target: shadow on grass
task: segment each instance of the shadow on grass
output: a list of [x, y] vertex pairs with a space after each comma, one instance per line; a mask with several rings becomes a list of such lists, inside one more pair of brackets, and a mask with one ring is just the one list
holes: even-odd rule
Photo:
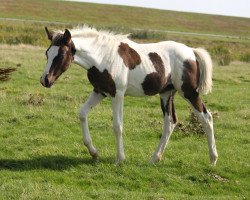
[[[70, 157], [59, 155], [50, 155], [48, 156], [44, 156], [21, 160], [15, 159], [0, 159], [0, 170], [22, 171], [41, 169], [56, 170], [58, 171], [63, 170], [80, 165], [94, 165], [100, 161], [95, 161], [91, 158], [84, 158]], [[110, 163], [112, 162], [109, 157], [105, 159], [101, 159], [100, 162], [106, 162]]]

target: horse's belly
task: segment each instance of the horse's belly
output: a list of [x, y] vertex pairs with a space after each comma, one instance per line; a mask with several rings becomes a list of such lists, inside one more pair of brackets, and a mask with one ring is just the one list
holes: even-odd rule
[[143, 89], [136, 86], [130, 85], [129, 84], [125, 93], [125, 95], [129, 96], [133, 96], [136, 97], [145, 96], [144, 91], [142, 90]]
[[135, 69], [132, 71], [130, 71], [128, 79], [128, 83], [127, 88], [125, 95], [131, 96], [135, 96], [137, 97], [141, 96], [145, 96], [144, 90], [143, 89], [142, 84], [147, 74], [145, 71], [139, 69]]

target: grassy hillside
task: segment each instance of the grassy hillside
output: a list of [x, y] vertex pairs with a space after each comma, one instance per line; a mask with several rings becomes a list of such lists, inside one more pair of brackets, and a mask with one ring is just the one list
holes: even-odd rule
[[[103, 5], [86, 3], [81, 3], [58, 1], [26, 0], [11, 0], [1, 2], [0, 11], [0, 17], [7, 18], [12, 18], [34, 20], [40, 20], [44, 21], [39, 23], [30, 21], [26, 22], [4, 20], [0, 20], [0, 43], [11, 44], [29, 44], [47, 47], [48, 43], [44, 30], [45, 25], [53, 29], [58, 29], [71, 28], [80, 24], [86, 23], [94, 26], [98, 28], [103, 28], [115, 31], [127, 33], [132, 33], [131, 38], [139, 42], [156, 42], [164, 40], [174, 40], [188, 45], [194, 47], [205, 47], [212, 54], [213, 58], [219, 60], [223, 59], [238, 60], [250, 61], [250, 35], [249, 31], [250, 23], [250, 19], [243, 18], [208, 15], [167, 11], [152, 9], [138, 8], [122, 6]], [[232, 38], [226, 38], [206, 36], [199, 36], [171, 33], [156, 32], [148, 31], [149, 29], [153, 29], [177, 31], [183, 31], [195, 33], [220, 34], [235, 36], [239, 37], [238, 39]], [[64, 24], [56, 24], [52, 22], [60, 22]], [[142, 29], [142, 31], [137, 31], [134, 29]]]
[[[82, 139], [78, 116], [80, 106], [85, 101], [92, 89], [86, 78], [86, 71], [73, 64], [68, 71], [63, 75], [51, 89], [46, 89], [40, 85], [39, 79], [45, 67], [44, 49], [33, 47], [0, 45], [0, 67], [17, 67], [17, 71], [13, 73], [11, 81], [0, 83], [0, 199], [160, 199], [245, 199], [249, 197], [249, 183], [250, 112], [249, 108], [250, 96], [250, 70], [247, 64], [236, 62], [227, 67], [214, 67], [214, 92], [203, 98], [211, 111], [217, 113], [214, 118], [215, 134], [219, 156], [217, 167], [209, 166], [209, 160], [206, 137], [189, 130], [185, 133], [177, 129], [173, 134], [168, 147], [165, 153], [163, 161], [154, 166], [148, 163], [158, 143], [162, 128], [162, 115], [158, 96], [145, 98], [136, 98], [126, 97], [124, 111], [124, 139], [127, 161], [121, 166], [115, 166], [115, 139], [112, 128], [112, 113], [110, 100], [106, 99], [91, 112], [89, 118], [89, 123], [94, 142], [100, 153], [100, 161], [96, 163], [92, 161], [86, 149], [82, 144]], [[178, 118], [185, 126], [189, 121], [189, 111], [186, 102], [176, 95], [176, 107]]]
[[38, 0], [10, 0], [1, 2], [0, 13], [0, 17], [6, 17], [24, 19], [44, 20], [65, 22], [72, 23], [81, 23], [94, 24], [98, 26], [117, 26], [129, 28], [156, 29], [185, 31], [207, 33], [212, 33], [234, 35], [244, 37], [250, 37], [249, 33], [250, 19], [233, 17], [229, 17], [210, 15], [187, 13], [141, 8], [95, 4], [85, 3], [69, 2], [45, 0], [46, 1]]

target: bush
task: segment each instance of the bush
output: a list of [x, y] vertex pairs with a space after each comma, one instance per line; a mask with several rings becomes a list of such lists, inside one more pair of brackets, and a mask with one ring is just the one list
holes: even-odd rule
[[244, 53], [244, 54], [240, 56], [240, 60], [244, 62], [250, 62], [250, 52], [248, 52]]
[[135, 39], [148, 39], [149, 38], [148, 31], [144, 30], [146, 31], [141, 31], [135, 32], [131, 34], [131, 37]]
[[212, 56], [216, 61], [217, 59], [218, 64], [224, 66], [229, 65], [232, 59], [231, 53], [230, 52], [225, 46], [221, 45], [217, 46], [212, 47], [210, 50], [209, 50]]
[[142, 30], [138, 31], [133, 31], [132, 35], [131, 33], [131, 38], [134, 39], [141, 39], [145, 40], [150, 39], [165, 39], [166, 37], [166, 33], [164, 36], [164, 33], [152, 31], [145, 30]]

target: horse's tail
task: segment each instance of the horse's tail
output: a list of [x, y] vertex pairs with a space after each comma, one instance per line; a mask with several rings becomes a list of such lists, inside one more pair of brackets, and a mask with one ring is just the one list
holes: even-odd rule
[[198, 92], [202, 93], [203, 94], [208, 94], [212, 89], [212, 67], [213, 67], [211, 58], [208, 52], [205, 50], [201, 48], [194, 48], [193, 50], [195, 54], [197, 60], [199, 64], [200, 74], [199, 84], [198, 88]]

